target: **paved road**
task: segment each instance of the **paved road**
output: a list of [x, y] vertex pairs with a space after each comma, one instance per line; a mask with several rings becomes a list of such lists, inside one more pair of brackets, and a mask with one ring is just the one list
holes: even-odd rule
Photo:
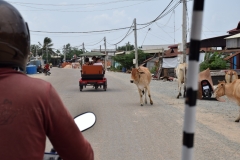
[[[176, 99], [177, 91], [177, 83], [173, 82], [151, 81], [151, 91], [154, 104], [152, 105], [148, 104], [141, 107], [136, 86], [130, 83], [130, 75], [125, 73], [107, 72], [106, 75], [108, 82], [108, 87], [107, 91], [100, 89], [96, 90], [90, 87], [84, 88], [82, 93], [79, 90], [78, 81], [80, 77], [80, 70], [69, 69], [51, 68], [52, 76], [45, 76], [41, 74], [30, 75], [51, 82], [60, 95], [73, 117], [87, 111], [91, 111], [95, 113], [97, 117], [97, 121], [94, 127], [82, 133], [91, 143], [95, 153], [95, 160], [174, 160], [181, 159], [182, 137], [182, 128], [184, 113], [184, 98]], [[240, 159], [240, 146], [239, 123], [235, 123], [234, 120], [238, 113], [238, 107], [233, 103], [228, 101], [224, 103], [215, 101], [206, 101], [202, 100], [198, 102], [196, 122], [195, 147], [195, 160], [233, 160]], [[50, 151], [51, 145], [47, 141], [46, 151]]]

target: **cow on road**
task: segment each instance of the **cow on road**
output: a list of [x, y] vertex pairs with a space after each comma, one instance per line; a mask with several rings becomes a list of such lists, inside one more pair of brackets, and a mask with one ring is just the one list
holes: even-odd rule
[[153, 102], [151, 98], [150, 89], [149, 85], [152, 78], [151, 75], [150, 71], [145, 67], [141, 66], [137, 68], [133, 68], [131, 74], [131, 78], [130, 82], [133, 83], [135, 83], [137, 85], [140, 97], [140, 103], [142, 107], [143, 105], [143, 98], [142, 100], [144, 93], [145, 95], [145, 104], [147, 104], [147, 98], [146, 96], [148, 92], [148, 96], [150, 100], [150, 104], [153, 105]]
[[[238, 105], [240, 107], [240, 79], [238, 79], [236, 80], [231, 83], [225, 83], [225, 81], [219, 81], [219, 83], [216, 89], [215, 90], [216, 99], [220, 101], [226, 101], [219, 98], [225, 95], [230, 99], [236, 102]], [[239, 109], [239, 115], [237, 119], [236, 118], [235, 122], [239, 122], [240, 118], [240, 108]]]
[[[183, 85], [186, 81], [186, 75], [187, 65], [186, 63], [183, 63], [179, 64], [175, 70], [177, 78], [178, 84], [178, 93], [179, 91], [177, 98], [182, 95], [181, 93], [182, 83]], [[184, 92], [183, 97], [185, 97], [186, 93], [186, 89], [184, 85]]]

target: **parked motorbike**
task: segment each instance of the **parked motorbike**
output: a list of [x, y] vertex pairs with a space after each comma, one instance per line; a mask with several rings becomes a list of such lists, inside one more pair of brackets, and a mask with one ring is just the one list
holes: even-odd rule
[[213, 90], [208, 80], [203, 80], [201, 81], [202, 91], [202, 96], [207, 98], [211, 98], [212, 94], [213, 94]]
[[[86, 112], [84, 113], [79, 115], [74, 118], [74, 120], [76, 124], [81, 132], [85, 131], [92, 127], [95, 123], [96, 121], [96, 117], [94, 113], [90, 112]], [[54, 149], [50, 149], [52, 150], [49, 152], [45, 152], [44, 157], [44, 159], [42, 160], [62, 160], [61, 158]]]
[[59, 63], [58, 66], [58, 68], [62, 68], [62, 63]]

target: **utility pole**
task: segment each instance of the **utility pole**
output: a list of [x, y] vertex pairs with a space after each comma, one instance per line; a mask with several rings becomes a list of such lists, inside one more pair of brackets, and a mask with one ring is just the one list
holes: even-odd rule
[[47, 62], [48, 64], [48, 49], [46, 44], [46, 50]]
[[105, 51], [105, 69], [107, 69], [107, 58], [106, 45], [106, 37], [104, 37], [104, 41]]
[[37, 45], [35, 45], [35, 58], [37, 55]]
[[134, 28], [135, 42], [135, 68], [139, 67], [138, 66], [138, 54], [137, 41], [137, 31], [136, 27], [137, 29], [136, 24], [136, 17], [134, 20]]
[[175, 43], [175, 10], [173, 10], [174, 18], [174, 45]]
[[186, 0], [182, 0], [183, 4], [183, 18], [182, 33], [182, 43], [183, 49], [182, 47], [183, 51], [183, 63], [186, 63], [186, 48], [187, 34], [187, 29], [186, 25], [187, 27], [186, 16], [186, 12], [187, 8], [186, 4]]
[[84, 41], [83, 43], [83, 50], [82, 48], [84, 54]]
[[[115, 54], [117, 51], [117, 44], [115, 44], [115, 49], [116, 47], [114, 54], [114, 59], [116, 54]], [[115, 69], [115, 60], [113, 60], [113, 66]]]
[[101, 44], [100, 46], [100, 53], [101, 51]]
[[66, 52], [67, 50], [65, 44], [64, 46], [64, 62], [66, 62]]

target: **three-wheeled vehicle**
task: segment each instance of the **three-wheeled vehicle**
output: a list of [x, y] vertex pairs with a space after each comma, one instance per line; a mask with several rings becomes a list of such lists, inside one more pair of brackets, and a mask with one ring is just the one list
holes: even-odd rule
[[81, 71], [81, 77], [79, 81], [79, 87], [80, 91], [82, 91], [84, 86], [86, 89], [86, 86], [92, 86], [96, 89], [101, 88], [106, 91], [107, 87], [107, 80], [105, 77], [105, 65], [97, 65], [93, 63], [90, 62], [90, 64], [86, 65], [84, 63], [85, 58], [89, 58], [90, 59], [93, 57], [95, 57], [103, 59], [105, 58], [105, 54], [103, 54], [99, 52], [88, 52], [80, 55], [81, 59], [81, 68], [80, 73]]

